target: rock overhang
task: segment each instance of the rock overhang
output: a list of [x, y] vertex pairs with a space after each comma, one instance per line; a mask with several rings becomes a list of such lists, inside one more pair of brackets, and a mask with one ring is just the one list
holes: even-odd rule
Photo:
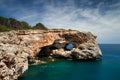
[[[96, 59], [100, 58], [102, 55], [101, 51], [98, 45], [98, 43], [96, 39], [96, 36], [89, 32], [74, 32], [67, 30], [56, 30], [58, 31], [52, 30], [30, 30], [20, 30], [18, 31], [13, 31], [0, 33], [0, 65], [2, 66], [0, 71], [2, 74], [0, 75], [1, 79], [5, 80], [8, 79], [18, 79], [16, 78], [25, 72], [28, 68], [28, 62], [32, 62], [35, 63], [37, 59], [37, 61], [42, 62], [43, 59], [45, 61], [49, 60], [45, 58], [57, 58], [61, 57], [67, 59], [78, 59], [76, 60]], [[67, 47], [71, 49], [66, 49], [66, 46], [72, 44], [72, 47], [70, 46]], [[41, 58], [41, 54], [45, 55], [46, 56]], [[5, 68], [4, 72], [3, 69], [3, 68]]]

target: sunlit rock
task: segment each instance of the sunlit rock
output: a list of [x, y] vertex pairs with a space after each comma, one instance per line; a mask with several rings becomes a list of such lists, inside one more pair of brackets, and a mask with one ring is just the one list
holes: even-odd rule
[[31, 64], [45, 63], [48, 61], [55, 61], [55, 59], [59, 59], [62, 58], [67, 59], [84, 60], [95, 59], [99, 59], [102, 55], [102, 54], [99, 48], [98, 44], [96, 40], [96, 36], [89, 32], [74, 32], [67, 30], [56, 30], [58, 31], [50, 30], [45, 31], [43, 30], [22, 30], [18, 31], [2, 32], [0, 34], [0, 80], [12, 80], [16, 79], [21, 75], [28, 69], [28, 65]]

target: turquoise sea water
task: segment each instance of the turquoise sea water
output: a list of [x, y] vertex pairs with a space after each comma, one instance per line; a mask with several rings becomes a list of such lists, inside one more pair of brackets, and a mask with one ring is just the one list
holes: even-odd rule
[[98, 61], [89, 61], [91, 62], [85, 61], [87, 62], [72, 61], [62, 60], [47, 64], [38, 65], [34, 66], [30, 66], [29, 68], [20, 79], [21, 80], [120, 80], [120, 45], [112, 44], [101, 44], [100, 47], [102, 51], [103, 55], [102, 59]]

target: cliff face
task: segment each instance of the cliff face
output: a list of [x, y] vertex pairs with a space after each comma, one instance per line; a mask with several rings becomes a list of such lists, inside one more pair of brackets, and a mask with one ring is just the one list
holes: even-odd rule
[[4, 32], [0, 33], [0, 79], [5, 80], [16, 79], [28, 69], [28, 64], [32, 63], [36, 63], [36, 62], [40, 63], [44, 62], [48, 60], [52, 60], [60, 58], [70, 59], [81, 60], [99, 59], [102, 55], [102, 54], [99, 48], [98, 44], [96, 40], [96, 36], [89, 32], [81, 32], [65, 31], [54, 31], [32, 30], [28, 30], [26, 31], [16, 31]]

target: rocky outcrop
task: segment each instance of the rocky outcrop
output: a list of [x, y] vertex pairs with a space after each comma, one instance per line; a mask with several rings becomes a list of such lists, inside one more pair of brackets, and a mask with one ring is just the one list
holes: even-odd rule
[[0, 80], [11, 80], [16, 79], [21, 75], [28, 69], [28, 65], [32, 63], [42, 63], [48, 60], [50, 60], [54, 61], [54, 59], [64, 58], [67, 59], [82, 60], [99, 59], [102, 55], [102, 54], [99, 48], [98, 44], [96, 40], [96, 36], [89, 32], [79, 32], [63, 30], [55, 30], [57, 31], [50, 30], [46, 31], [42, 30], [29, 30], [25, 31], [24, 30], [20, 31], [16, 31], [4, 32], [0, 33]]
[[52, 50], [50, 49], [51, 53], [49, 52], [51, 55], [59, 58], [60, 56], [68, 59], [81, 60], [90, 60], [90, 59], [94, 60], [99, 59], [102, 55], [102, 54], [98, 46], [98, 44], [96, 40], [96, 36], [95, 36], [91, 33], [90, 32], [86, 33], [78, 32], [80, 33], [66, 33], [62, 35], [62, 39], [54, 42], [54, 44], [49, 47], [52, 48], [50, 47], [54, 47], [54, 49]]

